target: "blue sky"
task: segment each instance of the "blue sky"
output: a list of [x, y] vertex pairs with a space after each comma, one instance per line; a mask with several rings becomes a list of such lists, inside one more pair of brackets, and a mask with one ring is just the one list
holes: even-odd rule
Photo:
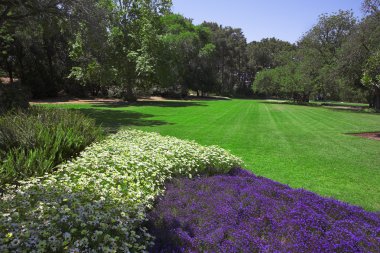
[[199, 24], [205, 21], [213, 21], [223, 25], [242, 29], [249, 42], [255, 40], [260, 40], [267, 37], [274, 37], [291, 42], [295, 42], [316, 23], [320, 14], [336, 12], [340, 9], [347, 10], [352, 9], [356, 17], [361, 17], [361, 6], [362, 0], [227, 0], [173, 0], [173, 11], [193, 19], [195, 24]]

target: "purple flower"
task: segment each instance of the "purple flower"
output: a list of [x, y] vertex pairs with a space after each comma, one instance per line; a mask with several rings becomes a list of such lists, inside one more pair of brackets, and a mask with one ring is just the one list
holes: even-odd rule
[[262, 177], [258, 177], [247, 171], [240, 169], [235, 169], [227, 175], [197, 178], [193, 180], [187, 179], [177, 179], [167, 184], [166, 195], [158, 199], [154, 210], [150, 211], [149, 218], [150, 233], [157, 238], [152, 252], [380, 252], [380, 214], [367, 212], [361, 208], [353, 206], [331, 199], [321, 197], [308, 191], [292, 189], [287, 186]]

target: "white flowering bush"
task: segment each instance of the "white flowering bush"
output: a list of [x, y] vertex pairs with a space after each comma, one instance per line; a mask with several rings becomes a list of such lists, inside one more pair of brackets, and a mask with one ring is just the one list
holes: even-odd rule
[[241, 160], [231, 155], [223, 149], [214, 146], [204, 147], [192, 142], [184, 141], [171, 137], [164, 137], [154, 133], [147, 133], [136, 130], [124, 130], [101, 142], [91, 145], [76, 159], [61, 166], [56, 173], [20, 182], [19, 186], [8, 187], [0, 200], [0, 252], [145, 252], [154, 240], [143, 225], [146, 220], [146, 210], [152, 207], [154, 199], [164, 191], [164, 182], [176, 176], [192, 177], [203, 174], [223, 173], [241, 164]]

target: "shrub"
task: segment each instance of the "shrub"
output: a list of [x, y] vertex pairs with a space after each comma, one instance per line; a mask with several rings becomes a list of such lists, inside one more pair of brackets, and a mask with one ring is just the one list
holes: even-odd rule
[[101, 129], [95, 125], [95, 121], [86, 117], [78, 112], [58, 109], [32, 108], [30, 110], [8, 113], [0, 117], [0, 184], [9, 183], [13, 183], [18, 180], [31, 176], [41, 176], [47, 172], [51, 172], [55, 166], [77, 154], [90, 144], [101, 136]]
[[0, 83], [0, 114], [6, 113], [8, 111], [14, 109], [23, 109], [28, 108], [29, 104], [28, 100], [29, 100], [30, 96], [26, 90], [19, 85], [21, 84], [1, 84], [1, 81]]
[[62, 166], [59, 171], [47, 176], [22, 182], [19, 187], [9, 187], [0, 202], [0, 238], [0, 251], [5, 252], [17, 249], [30, 251], [37, 250], [48, 252], [60, 251], [71, 252], [139, 252], [144, 251], [151, 246], [153, 239], [143, 225], [146, 220], [146, 209], [152, 207], [154, 199], [164, 191], [164, 183], [174, 176], [193, 177], [200, 174], [225, 173], [242, 162], [218, 147], [203, 147], [193, 142], [183, 141], [170, 137], [163, 137], [154, 133], [146, 133], [134, 130], [120, 132], [86, 148], [78, 158]]
[[165, 196], [160, 199], [156, 207], [149, 215], [151, 227], [150, 233], [158, 238], [152, 252], [380, 252], [380, 214], [366, 212], [362, 209], [334, 200], [321, 197], [313, 193], [303, 190], [296, 190], [264, 178], [258, 177], [244, 170], [234, 170], [231, 174], [191, 180], [187, 179], [178, 179], [168, 184]]

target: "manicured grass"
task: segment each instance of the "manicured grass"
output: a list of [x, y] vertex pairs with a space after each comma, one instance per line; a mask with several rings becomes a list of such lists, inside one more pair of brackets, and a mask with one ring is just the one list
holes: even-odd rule
[[264, 176], [296, 188], [304, 188], [324, 196], [328, 196], [360, 206], [372, 211], [380, 211], [380, 141], [370, 140], [345, 134], [347, 133], [380, 131], [380, 114], [375, 114], [336, 110], [325, 108], [272, 103], [268, 101], [242, 100], [223, 100], [219, 101], [167, 102], [142, 102], [132, 106], [120, 105], [93, 105], [87, 104], [49, 105], [68, 108], [79, 109], [93, 117], [104, 126], [113, 129], [124, 127], [132, 127], [152, 131], [185, 139], [195, 140], [204, 145], [218, 145], [241, 157], [245, 163], [245, 167], [258, 175]]

